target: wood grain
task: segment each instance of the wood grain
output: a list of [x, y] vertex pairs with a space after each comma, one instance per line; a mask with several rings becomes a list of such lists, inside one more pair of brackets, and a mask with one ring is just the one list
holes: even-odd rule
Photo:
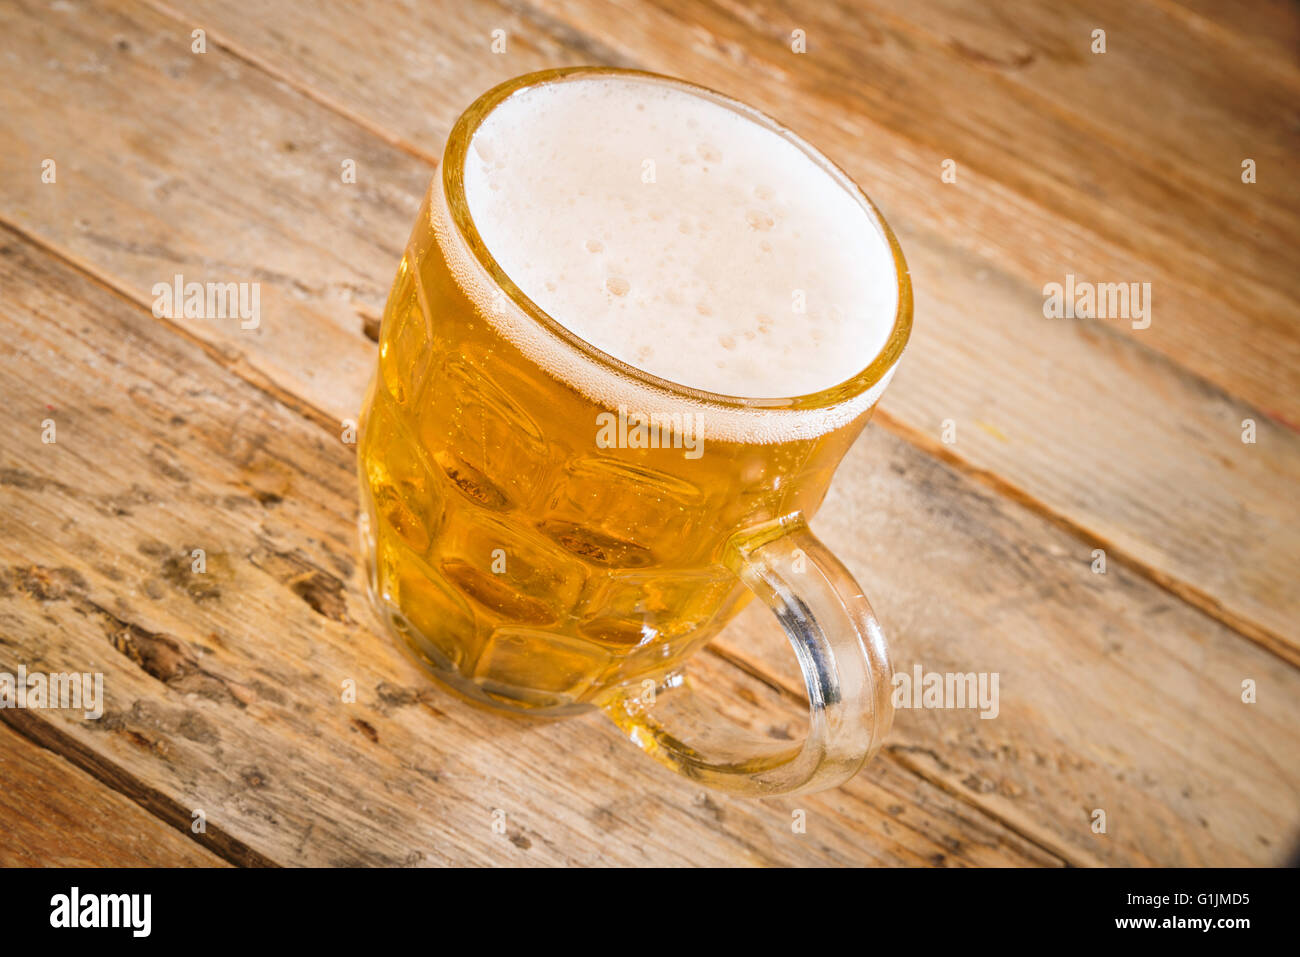
[[1291, 0], [1156, 0], [1156, 4], [1173, 16], [1183, 19], [1191, 30], [1212, 35], [1229, 49], [1231, 58], [1246, 60], [1258, 68], [1268, 70], [1286, 82], [1293, 82], [1300, 41], [1300, 16]]
[[119, 793], [108, 788], [61, 757], [30, 742], [0, 722], [0, 823], [0, 867], [146, 867], [227, 866], [223, 860], [177, 832], [161, 826], [156, 818]]
[[[1058, 859], [897, 762], [883, 761], [833, 795], [751, 802], [705, 793], [642, 756], [599, 716], [554, 723], [529, 723], [470, 707], [432, 685], [373, 623], [354, 556], [356, 491], [352, 448], [222, 368], [194, 343], [139, 308], [6, 233], [0, 247], [0, 318], [10, 332], [0, 349], [17, 433], [4, 451], [0, 552], [0, 669], [102, 670], [108, 707], [100, 722], [77, 722], [61, 712], [24, 712], [25, 735], [61, 741], [62, 750], [97, 775], [115, 775], [121, 788], [147, 787], [149, 808], [172, 823], [204, 809], [210, 846], [238, 863], [314, 864], [1052, 864]], [[770, 696], [732, 667], [713, 661], [710, 680], [737, 698]], [[58, 424], [55, 444], [41, 443], [41, 422], [52, 415]], [[813, 821], [805, 834], [790, 830], [794, 808]], [[193, 549], [205, 549], [206, 573], [192, 572]], [[355, 682], [356, 703], [343, 701], [344, 681]], [[492, 830], [496, 810], [505, 812], [505, 833]]]

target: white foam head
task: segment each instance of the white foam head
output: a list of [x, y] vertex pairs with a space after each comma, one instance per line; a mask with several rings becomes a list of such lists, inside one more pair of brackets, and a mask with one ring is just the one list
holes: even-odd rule
[[[745, 398], [795, 397], [822, 391], [852, 378], [873, 362], [890, 337], [898, 309], [899, 283], [891, 247], [858, 195], [794, 141], [727, 106], [675, 83], [619, 74], [600, 74], [520, 89], [493, 107], [471, 139], [464, 166], [465, 201], [480, 237], [502, 270], [536, 306], [577, 336], [619, 360], [660, 378], [704, 391]], [[603, 392], [592, 370], [555, 368], [571, 365], [563, 356], [533, 356], [588, 392]], [[498, 324], [533, 353], [548, 346], [508, 308]], [[864, 411], [857, 402], [815, 425], [807, 415], [799, 432], [819, 432], [844, 415]]]

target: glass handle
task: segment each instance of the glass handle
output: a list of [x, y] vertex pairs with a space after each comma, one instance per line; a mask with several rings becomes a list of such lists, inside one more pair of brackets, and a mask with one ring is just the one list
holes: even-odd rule
[[850, 778], [877, 752], [892, 722], [892, 671], [882, 630], [859, 586], [841, 562], [815, 537], [799, 514], [750, 530], [733, 539], [729, 563], [743, 582], [773, 610], [789, 638], [803, 673], [810, 709], [809, 732], [801, 744], [761, 738], [727, 719], [692, 689], [686, 675], [675, 675], [648, 694], [632, 687], [602, 704], [607, 714], [644, 751], [680, 773], [712, 787], [755, 796], [831, 788]]

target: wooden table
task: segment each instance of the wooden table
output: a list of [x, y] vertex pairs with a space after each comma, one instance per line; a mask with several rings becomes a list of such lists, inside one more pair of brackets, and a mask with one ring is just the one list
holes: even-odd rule
[[[551, 0], [451, 3], [11, 0], [0, 7], [0, 360], [6, 421], [0, 457], [0, 671], [102, 671], [107, 705], [100, 721], [57, 710], [0, 710], [0, 863], [377, 865], [534, 864], [1242, 865], [1283, 863], [1295, 851], [1300, 813], [1300, 520], [1300, 387], [1297, 7], [1283, 2], [862, 0], [827, 3]], [[342, 439], [375, 362], [374, 328], [417, 207], [453, 118], [480, 92], [514, 74], [576, 62], [626, 65], [674, 74], [732, 93], [784, 120], [839, 162], [883, 208], [910, 258], [917, 303], [912, 346], [872, 425], [847, 458], [815, 527], [865, 585], [890, 635], [898, 671], [998, 672], [1001, 711], [900, 710], [887, 751], [848, 785], [823, 794], [754, 801], [705, 792], [645, 759], [598, 716], [555, 723], [525, 723], [469, 708], [430, 683], [398, 653], [370, 614], [355, 550], [355, 450]], [[749, 612], [698, 659], [705, 678], [770, 727], [799, 722], [800, 689], [776, 626]], [[175, 276], [260, 283], [262, 324], [155, 318], [153, 286]], [[1069, 275], [1091, 282], [1150, 282], [1152, 321], [1044, 318], [1044, 286]]]

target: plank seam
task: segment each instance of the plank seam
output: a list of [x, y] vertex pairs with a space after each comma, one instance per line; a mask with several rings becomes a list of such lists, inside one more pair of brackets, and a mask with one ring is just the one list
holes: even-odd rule
[[1202, 35], [1211, 37], [1217, 44], [1228, 48], [1240, 57], [1244, 48], [1250, 58], [1253, 66], [1262, 66], [1268, 70], [1274, 80], [1285, 83], [1294, 88], [1299, 85], [1293, 63], [1280, 59], [1270, 49], [1253, 46], [1248, 37], [1218, 22], [1205, 17], [1177, 0], [1148, 0], [1151, 6], [1164, 11], [1167, 15], [1184, 23]]
[[[288, 87], [310, 101], [333, 113], [342, 117], [383, 142], [419, 160], [437, 166], [439, 158], [421, 149], [328, 97], [321, 92], [298, 82], [290, 75], [278, 69], [270, 62], [250, 51], [243, 49], [205, 26], [207, 40], [214, 47]], [[188, 19], [178, 11], [159, 0], [144, 0], [144, 5], [178, 23], [186, 23]]]
[[194, 834], [191, 830], [191, 811], [161, 791], [147, 784], [108, 757], [82, 743], [51, 722], [25, 710], [7, 709], [0, 713], [0, 721], [28, 741], [61, 758], [88, 774], [101, 784], [129, 800], [160, 821], [229, 863], [241, 867], [277, 867], [281, 865], [245, 844], [208, 820], [204, 834]]
[[[1024, 106], [1031, 109], [1037, 108], [1061, 120], [1084, 137], [1104, 142], [1118, 153], [1130, 152], [1130, 148], [1121, 135], [1113, 132], [1103, 123], [1096, 122], [1085, 113], [1060, 103], [1056, 98], [1018, 80], [1003, 70], [985, 68], [984, 72], [1005, 92], [1013, 91]], [[1173, 181], [1188, 193], [1210, 194], [1221, 200], [1231, 195], [1228, 184], [1206, 176], [1201, 168], [1165, 166], [1157, 169], [1142, 165], [1141, 169], [1147, 176]], [[885, 12], [878, 12], [881, 19], [941, 52], [948, 50], [942, 37], [924, 26]], [[999, 179], [996, 170], [978, 169], [979, 174], [997, 182], [1017, 196], [1024, 196]], [[1280, 297], [1290, 298], [1284, 288], [1256, 280], [1261, 287]], [[1094, 236], [1102, 237], [1076, 220], [1070, 220]], [[1045, 176], [1040, 180], [1045, 184], [1053, 183], [1052, 177]], [[1266, 209], [1270, 204], [1261, 201], [1260, 206]]]
[[[1029, 833], [1017, 823], [985, 807], [938, 775], [931, 773], [918, 763], [904, 759], [900, 754], [906, 750], [903, 746], [887, 744], [874, 760], [888, 760], [902, 772], [913, 775], [945, 792], [984, 817], [996, 822], [1048, 857], [1057, 859], [1061, 865], [1068, 867], [1086, 866], [1090, 863], [1077, 858], [1062, 847], [1048, 845], [1038, 836]], [[802, 707], [807, 708], [807, 700], [781, 678], [767, 671], [760, 665], [734, 652], [709, 644], [704, 650], [753, 678], [788, 700], [796, 702]]]
[[1202, 614], [1293, 667], [1300, 668], [1300, 649], [1291, 645], [1283, 636], [1224, 607], [1222, 603], [1201, 589], [1137, 557], [1104, 536], [1096, 534], [1069, 516], [1056, 510], [1007, 478], [964, 459], [927, 433], [907, 424], [879, 407], [874, 412], [875, 421], [887, 431], [970, 479], [1043, 519], [1086, 545], [1104, 550], [1108, 561], [1116, 561]]

